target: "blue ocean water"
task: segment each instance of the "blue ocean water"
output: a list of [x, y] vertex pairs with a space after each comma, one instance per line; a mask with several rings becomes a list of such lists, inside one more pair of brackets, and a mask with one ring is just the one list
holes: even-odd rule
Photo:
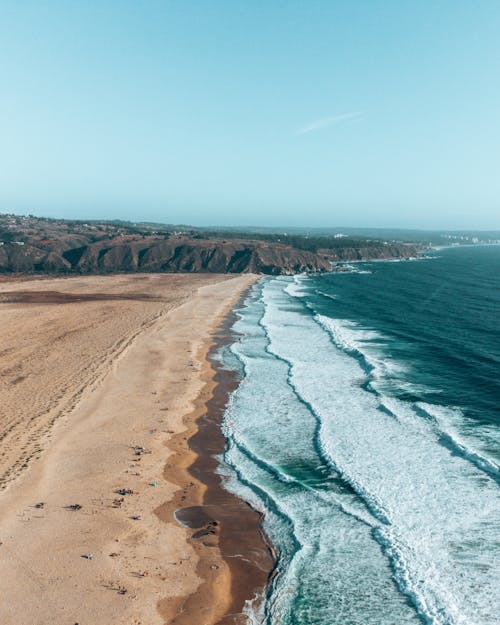
[[345, 272], [314, 276], [264, 278], [255, 286], [238, 313], [238, 340], [221, 355], [226, 365], [240, 371], [241, 382], [229, 401], [223, 426], [228, 443], [224, 458], [227, 486], [265, 512], [265, 528], [278, 553], [277, 573], [266, 597], [247, 606], [250, 622], [271, 625], [397, 625], [424, 623], [435, 625], [493, 625], [500, 621], [500, 531], [499, 468], [500, 456], [500, 246], [441, 249], [433, 258], [402, 262], [358, 263]]

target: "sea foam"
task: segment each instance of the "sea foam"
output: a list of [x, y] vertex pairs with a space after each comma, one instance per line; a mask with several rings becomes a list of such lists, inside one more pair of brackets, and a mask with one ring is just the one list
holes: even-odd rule
[[235, 327], [242, 337], [231, 348], [241, 363], [245, 374], [227, 409], [224, 428], [229, 442], [225, 458], [232, 477], [228, 485], [266, 513], [265, 528], [277, 549], [280, 561], [264, 611], [255, 617], [273, 625], [339, 625], [348, 622], [378, 625], [400, 625], [422, 621], [435, 625], [493, 625], [500, 610], [495, 593], [495, 581], [500, 575], [500, 564], [494, 553], [497, 536], [498, 492], [494, 479], [498, 465], [464, 429], [459, 412], [422, 402], [412, 403], [384, 393], [384, 385], [366, 384], [374, 379], [404, 381], [405, 367], [386, 356], [387, 337], [371, 329], [316, 313], [306, 306], [307, 279], [264, 279], [253, 291]]

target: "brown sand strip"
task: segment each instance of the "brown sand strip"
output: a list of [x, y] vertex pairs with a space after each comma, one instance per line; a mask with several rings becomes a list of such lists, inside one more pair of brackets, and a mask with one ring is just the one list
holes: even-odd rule
[[140, 293], [117, 294], [109, 293], [80, 293], [76, 294], [58, 291], [17, 291], [6, 291], [0, 292], [0, 303], [45, 304], [59, 304], [89, 302], [122, 301], [132, 301], [156, 302], [168, 301], [164, 298], [150, 294]]
[[188, 433], [182, 432], [169, 445], [175, 452], [165, 468], [165, 477], [170, 481], [175, 481], [181, 488], [172, 500], [157, 510], [157, 514], [167, 522], [173, 518], [188, 529], [188, 537], [199, 559], [197, 571], [203, 582], [196, 592], [179, 603], [172, 603], [171, 599], [160, 602], [159, 609], [167, 623], [178, 625], [241, 625], [248, 622], [242, 611], [246, 602], [263, 595], [275, 565], [275, 558], [270, 544], [261, 527], [261, 515], [249, 505], [223, 488], [221, 476], [216, 473], [218, 462], [215, 456], [223, 453], [226, 442], [221, 430], [221, 423], [229, 395], [239, 384], [235, 374], [222, 368], [214, 357], [221, 346], [235, 340], [231, 330], [236, 317], [231, 312], [219, 327], [213, 344], [199, 360], [207, 363], [204, 373], [205, 384], [193, 413], [186, 418]]

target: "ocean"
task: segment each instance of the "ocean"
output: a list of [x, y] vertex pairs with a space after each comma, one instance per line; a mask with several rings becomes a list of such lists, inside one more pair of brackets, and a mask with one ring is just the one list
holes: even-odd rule
[[500, 621], [500, 504], [499, 500], [500, 350], [500, 246], [445, 248], [426, 258], [399, 262], [364, 262], [345, 267], [346, 271], [320, 275], [263, 278], [254, 286], [237, 312], [235, 341], [220, 353], [221, 361], [239, 375], [239, 385], [230, 398], [222, 426], [228, 442], [220, 468], [227, 487], [264, 513], [264, 529], [277, 551], [277, 567], [265, 597], [248, 603], [249, 622], [273, 625], [399, 625], [424, 623], [435, 625], [493, 625]]

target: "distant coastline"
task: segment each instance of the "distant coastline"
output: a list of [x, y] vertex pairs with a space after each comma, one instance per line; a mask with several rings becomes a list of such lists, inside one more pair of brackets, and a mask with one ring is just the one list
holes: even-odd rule
[[304, 272], [317, 273], [330, 272], [334, 262], [414, 257], [422, 247], [420, 243], [396, 240], [384, 240], [372, 237], [350, 236], [340, 233], [329, 235], [245, 232], [202, 229], [119, 222], [87, 222], [44, 219], [30, 216], [0, 215], [0, 274], [96, 275], [114, 273], [251, 273], [267, 275], [291, 275]]

